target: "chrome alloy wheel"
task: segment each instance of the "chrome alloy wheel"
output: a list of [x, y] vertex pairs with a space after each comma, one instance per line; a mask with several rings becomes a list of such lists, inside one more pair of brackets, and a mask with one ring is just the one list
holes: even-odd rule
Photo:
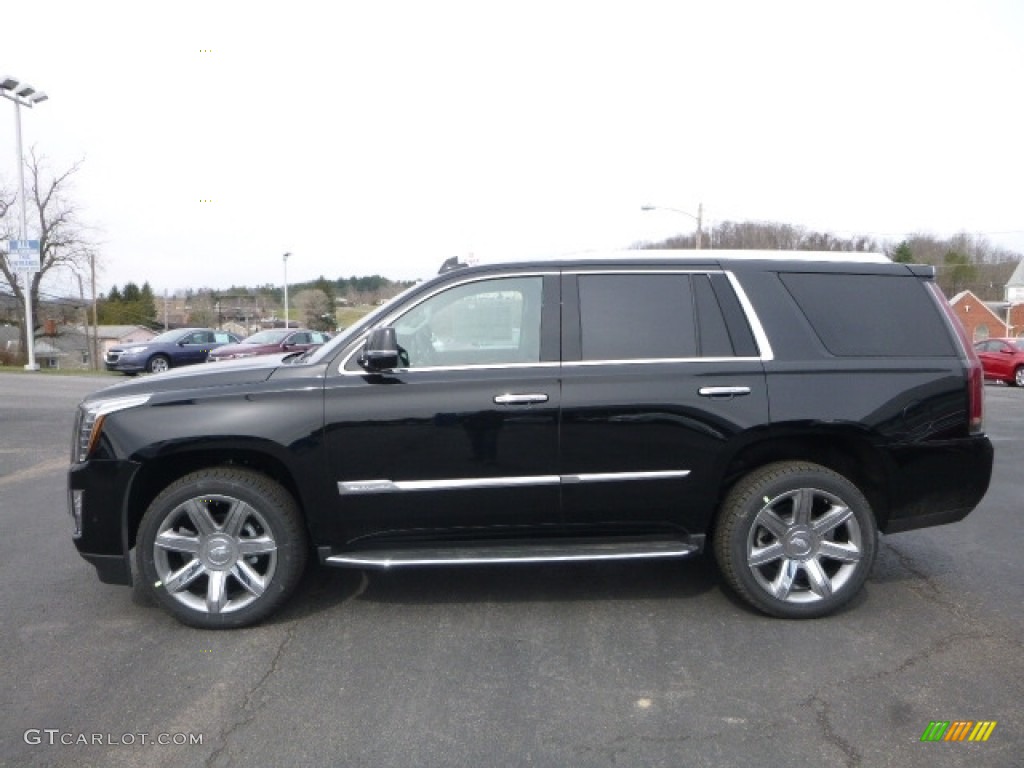
[[184, 606], [201, 613], [212, 614], [229, 613], [246, 607], [261, 597], [273, 578], [277, 565], [278, 547], [267, 521], [256, 509], [240, 499], [226, 495], [208, 495], [186, 500], [166, 515], [153, 542], [153, 561], [159, 580], [156, 585]]
[[170, 369], [170, 363], [167, 357], [163, 355], [155, 355], [149, 362], [146, 369], [151, 373], [163, 373]]
[[852, 510], [838, 497], [825, 491], [811, 488], [799, 488], [771, 498], [766, 497], [749, 530], [746, 545], [746, 563], [755, 582], [774, 599], [793, 604], [811, 603], [828, 598], [843, 588], [854, 576], [864, 553], [863, 532]]

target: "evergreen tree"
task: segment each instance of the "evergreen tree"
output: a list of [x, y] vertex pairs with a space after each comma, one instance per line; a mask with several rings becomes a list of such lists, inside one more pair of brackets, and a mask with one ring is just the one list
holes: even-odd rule
[[904, 240], [897, 245], [891, 252], [890, 257], [894, 262], [901, 263], [913, 263], [914, 260], [910, 245], [908, 241]]
[[138, 303], [138, 313], [142, 319], [139, 322], [152, 323], [156, 323], [157, 313], [155, 299], [150, 285], [147, 280], [142, 286]]

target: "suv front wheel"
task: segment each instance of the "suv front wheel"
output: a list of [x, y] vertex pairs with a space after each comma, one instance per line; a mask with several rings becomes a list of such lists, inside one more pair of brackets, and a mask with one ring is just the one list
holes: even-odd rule
[[876, 551], [877, 528], [872, 510], [862, 493], [848, 479], [825, 467], [805, 462], [780, 462], [761, 467], [740, 480], [729, 493], [721, 509], [713, 543], [715, 555], [726, 581], [745, 601], [768, 614], [784, 618], [813, 618], [832, 613], [853, 598], [863, 585], [872, 566]]
[[298, 584], [307, 559], [307, 542], [304, 526], [295, 500], [286, 490], [265, 476], [247, 469], [223, 467], [192, 472], [169, 485], [150, 505], [141, 522], [137, 539], [137, 561], [144, 587], [166, 609], [185, 624], [202, 628], [234, 628], [256, 623], [278, 608]]

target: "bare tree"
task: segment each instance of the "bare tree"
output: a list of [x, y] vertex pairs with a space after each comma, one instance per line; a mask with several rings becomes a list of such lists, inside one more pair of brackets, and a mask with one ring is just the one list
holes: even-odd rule
[[[40, 285], [51, 271], [62, 268], [74, 270], [87, 269], [90, 250], [93, 245], [87, 235], [87, 229], [80, 217], [80, 208], [72, 201], [72, 179], [81, 167], [81, 161], [59, 174], [51, 174], [47, 168], [45, 158], [38, 155], [33, 147], [24, 162], [30, 181], [30, 188], [26, 191], [28, 196], [27, 217], [30, 221], [30, 234], [36, 229], [40, 246], [40, 270], [32, 275], [29, 281], [29, 291], [33, 307], [38, 307]], [[5, 259], [0, 259], [0, 284], [4, 281], [9, 285], [24, 319], [25, 293], [23, 285]], [[0, 220], [9, 234], [14, 231], [14, 222], [9, 214], [12, 202], [0, 194]], [[28, 330], [22, 324], [20, 349], [23, 359], [27, 352]]]
[[326, 292], [320, 289], [308, 289], [300, 292], [295, 298], [295, 305], [298, 309], [303, 323], [309, 328], [317, 330], [333, 330], [334, 324], [334, 308]]

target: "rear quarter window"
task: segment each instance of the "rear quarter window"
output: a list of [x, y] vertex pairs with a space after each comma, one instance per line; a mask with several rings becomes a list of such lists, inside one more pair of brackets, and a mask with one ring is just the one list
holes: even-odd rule
[[825, 348], [833, 355], [843, 357], [943, 357], [956, 355], [955, 348], [936, 305], [917, 278], [886, 275], [863, 275], [832, 273], [780, 273], [779, 278], [802, 312]]

